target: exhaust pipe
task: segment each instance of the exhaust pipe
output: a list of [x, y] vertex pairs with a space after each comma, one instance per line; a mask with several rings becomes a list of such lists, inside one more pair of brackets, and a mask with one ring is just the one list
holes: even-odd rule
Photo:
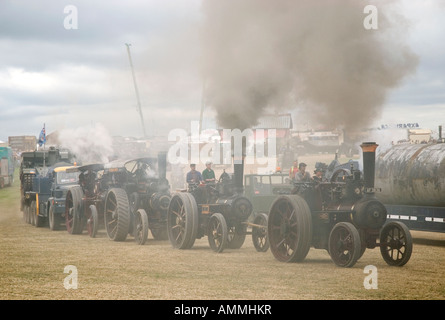
[[[243, 187], [244, 167], [244, 156], [242, 159], [236, 160], [234, 162], [234, 180], [235, 192], [239, 194], [242, 194], [243, 192]], [[242, 163], [237, 163], [239, 161]]]
[[[244, 190], [243, 186], [244, 172], [244, 161], [246, 153], [246, 137], [242, 137], [241, 150], [241, 154], [239, 154], [239, 151], [232, 149], [233, 162], [234, 168], [234, 174], [233, 178], [234, 188], [235, 193], [239, 194], [243, 194]], [[232, 136], [232, 147], [233, 149], [235, 145], [234, 143], [234, 139]]]
[[386, 207], [375, 197], [375, 190], [374, 186], [375, 178], [375, 152], [378, 146], [375, 142], [363, 142], [361, 146], [363, 153], [363, 168], [364, 190], [364, 196], [360, 201], [356, 203], [354, 208], [355, 214], [353, 219], [356, 225], [362, 228], [368, 228], [377, 230], [381, 228], [386, 221], [387, 213]]
[[158, 160], [157, 158], [158, 166], [158, 173], [159, 179], [166, 180], [167, 162], [167, 153], [164, 152], [160, 152], [158, 155]]
[[378, 146], [375, 142], [364, 142], [360, 145], [363, 153], [363, 164], [364, 186], [364, 190], [365, 194], [374, 194], [375, 172], [375, 152]]

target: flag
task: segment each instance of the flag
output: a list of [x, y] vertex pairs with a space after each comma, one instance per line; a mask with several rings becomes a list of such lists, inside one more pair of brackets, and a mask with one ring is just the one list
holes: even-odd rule
[[45, 144], [46, 142], [46, 137], [45, 124], [44, 127], [42, 129], [40, 133], [38, 142], [39, 146], [41, 146]]

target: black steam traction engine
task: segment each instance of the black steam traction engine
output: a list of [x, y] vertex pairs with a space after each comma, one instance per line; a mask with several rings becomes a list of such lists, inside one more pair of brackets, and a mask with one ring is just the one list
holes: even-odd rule
[[79, 186], [72, 187], [67, 193], [66, 202], [66, 223], [69, 233], [81, 233], [86, 225], [89, 236], [95, 237], [100, 223], [104, 224], [108, 237], [115, 241], [124, 241], [129, 233], [133, 235], [137, 243], [142, 245], [146, 242], [149, 228], [154, 238], [160, 240], [167, 240], [166, 219], [166, 213], [170, 199], [169, 184], [165, 177], [166, 169], [166, 163], [165, 154], [161, 154], [157, 158], [140, 158], [127, 161], [115, 161], [104, 165], [100, 164], [93, 164], [80, 167]]
[[97, 176], [98, 172], [103, 172], [104, 164], [90, 164], [82, 166], [67, 169], [67, 172], [77, 172], [79, 176], [78, 185], [70, 187], [66, 194], [65, 203], [65, 210], [64, 214], [65, 220], [65, 225], [69, 234], [81, 234], [86, 226], [88, 233], [91, 237], [95, 237], [98, 229], [99, 219], [97, 211], [97, 207], [101, 203], [100, 198], [102, 193], [98, 190]]
[[216, 252], [222, 252], [225, 248], [238, 249], [243, 245], [247, 233], [248, 219], [252, 212], [252, 204], [243, 194], [243, 161], [235, 163], [233, 176], [224, 172], [215, 184], [204, 184], [193, 186], [186, 192], [178, 192], [172, 195], [167, 216], [167, 222], [168, 236], [173, 247], [180, 249], [190, 249], [194, 244], [195, 240], [207, 236], [211, 248]]
[[273, 203], [270, 210], [268, 222], [268, 235], [271, 251], [277, 260], [285, 262], [298, 262], [304, 260], [311, 246], [316, 248], [327, 249], [332, 259], [338, 266], [347, 267], [352, 267], [361, 256], [367, 248], [379, 247], [383, 258], [389, 265], [401, 266], [407, 263], [412, 253], [412, 240], [409, 230], [403, 223], [392, 221], [385, 224], [387, 216], [386, 208], [375, 196], [374, 180], [375, 172], [375, 151], [378, 145], [373, 142], [366, 142], [361, 145], [363, 152], [363, 180], [359, 170], [351, 169], [342, 169], [334, 173], [329, 182], [295, 182], [292, 195], [284, 195], [277, 198]]

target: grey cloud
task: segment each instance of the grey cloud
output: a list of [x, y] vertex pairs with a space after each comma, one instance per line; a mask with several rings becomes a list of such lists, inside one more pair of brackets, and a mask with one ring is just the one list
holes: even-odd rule
[[[135, 33], [164, 32], [171, 25], [176, 23], [171, 19], [175, 17], [167, 10], [173, 7], [158, 5], [154, 2], [134, 1], [97, 1], [75, 0], [67, 2], [48, 0], [33, 1], [19, 0], [3, 0], [0, 4], [0, 37], [19, 39], [38, 39], [46, 41], [69, 42], [113, 42], [115, 38], [127, 33]], [[77, 8], [78, 30], [65, 30], [64, 21], [70, 14], [64, 12], [64, 8], [69, 5], [73, 5]]]

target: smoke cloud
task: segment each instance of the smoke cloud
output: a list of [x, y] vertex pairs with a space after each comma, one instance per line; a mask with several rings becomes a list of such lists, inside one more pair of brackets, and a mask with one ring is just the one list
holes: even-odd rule
[[228, 128], [247, 128], [255, 125], [261, 116], [271, 111], [297, 110], [300, 118], [308, 118], [328, 127], [352, 130], [368, 126], [379, 115], [389, 91], [401, 84], [402, 80], [416, 69], [418, 58], [406, 45], [404, 39], [408, 24], [397, 12], [396, 1], [372, 1], [378, 10], [378, 30], [367, 30], [363, 23], [369, 13], [364, 13], [366, 2], [354, 0], [224, 0], [207, 0], [202, 4], [205, 19], [203, 27], [203, 70], [206, 86], [206, 104], [216, 110], [219, 125]]
[[101, 124], [95, 124], [94, 126], [84, 127], [80, 127], [73, 129], [64, 129], [60, 131], [58, 139], [61, 145], [70, 149], [70, 151], [76, 155], [77, 159], [81, 160], [82, 164], [99, 163], [105, 163], [109, 162], [109, 158], [113, 155], [112, 138], [105, 127]]

